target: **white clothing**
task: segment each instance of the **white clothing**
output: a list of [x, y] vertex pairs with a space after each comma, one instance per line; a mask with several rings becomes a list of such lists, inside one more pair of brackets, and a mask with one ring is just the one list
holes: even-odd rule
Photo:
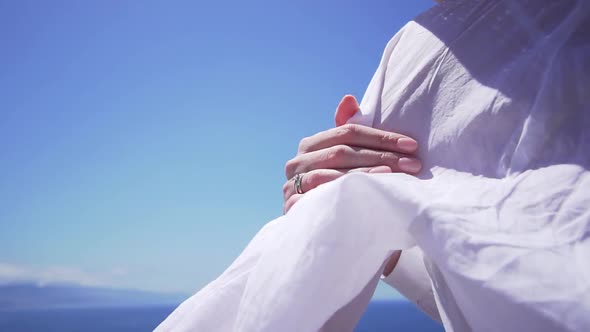
[[431, 280], [425, 266], [423, 254], [419, 247], [416, 246], [410, 249], [404, 250], [397, 263], [395, 268], [392, 273], [387, 276], [382, 278], [385, 282], [397, 290], [408, 299], [416, 305], [433, 319], [440, 322], [441, 320], [437, 307]]
[[487, 1], [447, 0], [410, 22], [394, 36], [385, 49], [383, 59], [361, 103], [362, 114], [354, 118], [355, 122], [406, 134], [418, 139], [424, 170], [418, 178], [402, 174], [350, 174], [307, 193], [286, 215], [265, 225], [236, 261], [218, 278], [182, 304], [158, 327], [156, 331], [238, 331], [242, 332], [307, 331], [352, 331], [369, 301], [384, 262], [394, 250], [405, 250], [389, 281], [434, 318], [439, 316], [448, 331], [590, 331], [590, 2], [528, 0]]

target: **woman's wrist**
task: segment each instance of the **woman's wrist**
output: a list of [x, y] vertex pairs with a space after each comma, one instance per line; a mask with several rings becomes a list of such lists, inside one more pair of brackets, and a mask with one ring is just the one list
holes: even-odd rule
[[398, 250], [393, 253], [389, 258], [389, 259], [385, 265], [383, 272], [383, 274], [386, 278], [393, 271], [399, 260], [401, 256], [402, 251]]

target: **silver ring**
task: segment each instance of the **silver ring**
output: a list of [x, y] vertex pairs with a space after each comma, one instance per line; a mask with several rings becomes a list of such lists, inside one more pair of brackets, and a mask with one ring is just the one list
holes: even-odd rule
[[299, 194], [304, 194], [304, 193], [301, 186], [304, 173], [299, 173], [295, 175], [294, 180], [294, 188], [296, 193]]

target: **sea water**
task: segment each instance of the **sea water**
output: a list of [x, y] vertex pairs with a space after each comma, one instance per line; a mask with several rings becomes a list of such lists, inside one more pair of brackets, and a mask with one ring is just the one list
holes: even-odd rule
[[[174, 310], [174, 305], [165, 307], [123, 308], [81, 309], [64, 309], [21, 311], [0, 311], [0, 331], [21, 332], [96, 332], [100, 331], [121, 332], [136, 332], [151, 331]], [[375, 301], [370, 304], [354, 332], [416, 331], [421, 332], [437, 332], [444, 331], [441, 325], [433, 321], [420, 311], [411, 303], [403, 301]]]

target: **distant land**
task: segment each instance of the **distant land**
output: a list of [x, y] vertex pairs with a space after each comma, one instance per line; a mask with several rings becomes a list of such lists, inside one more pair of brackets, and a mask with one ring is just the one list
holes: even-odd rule
[[0, 285], [0, 311], [50, 309], [102, 308], [164, 306], [177, 305], [189, 296], [183, 294], [165, 294], [138, 290], [92, 287], [69, 284], [59, 284], [39, 285], [32, 283], [13, 283]]

